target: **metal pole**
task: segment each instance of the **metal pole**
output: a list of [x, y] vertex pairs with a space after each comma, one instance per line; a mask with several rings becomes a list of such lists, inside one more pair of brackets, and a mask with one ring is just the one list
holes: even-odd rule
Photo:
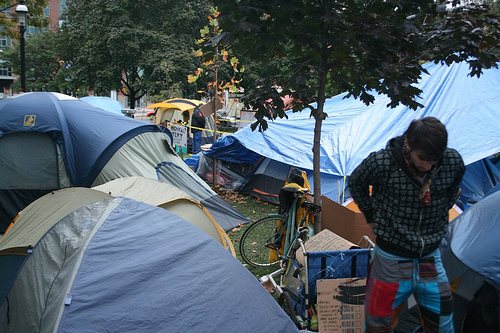
[[20, 41], [21, 62], [21, 92], [26, 92], [26, 82], [25, 61], [25, 34], [26, 28], [25, 26], [21, 26], [20, 28], [19, 26], [21, 36]]
[[26, 22], [28, 11], [27, 7], [24, 5], [25, 1], [23, 0], [19, 0], [19, 4], [16, 8], [17, 19], [18, 23], [18, 27], [20, 35], [20, 41], [21, 63], [21, 74], [20, 72], [21, 80], [21, 92], [26, 92], [26, 84], [25, 61], [25, 42]]

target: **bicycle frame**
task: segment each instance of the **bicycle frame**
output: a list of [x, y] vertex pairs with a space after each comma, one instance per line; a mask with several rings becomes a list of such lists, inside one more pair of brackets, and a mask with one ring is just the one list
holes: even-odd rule
[[269, 214], [269, 217], [279, 218], [285, 221], [282, 225], [278, 226], [277, 232], [278, 238], [285, 237], [285, 242], [282, 255], [278, 252], [280, 251], [276, 249], [279, 260], [283, 260], [290, 257], [289, 253], [293, 243], [295, 242], [299, 234], [299, 229], [305, 227], [306, 227], [307, 222], [311, 220], [311, 217], [315, 211], [310, 209], [306, 207], [306, 210], [304, 215], [298, 223], [296, 222], [298, 206], [299, 202], [302, 200], [303, 196], [309, 192], [306, 188], [296, 194], [292, 205], [287, 213], [283, 214]]

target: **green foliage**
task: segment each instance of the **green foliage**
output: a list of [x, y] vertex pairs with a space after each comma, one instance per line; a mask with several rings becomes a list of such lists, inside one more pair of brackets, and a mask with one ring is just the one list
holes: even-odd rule
[[[315, 102], [321, 102], [332, 93], [344, 91], [368, 104], [372, 103], [377, 92], [384, 94], [391, 98], [390, 108], [402, 103], [414, 109], [422, 106], [417, 100], [420, 91], [415, 87], [423, 71], [422, 61], [441, 61], [445, 62], [466, 61], [471, 65], [471, 75], [480, 75], [482, 68], [493, 67], [498, 59], [492, 51], [499, 44], [498, 16], [492, 15], [484, 5], [476, 4], [448, 9], [432, 0], [414, 1], [290, 1], [285, 5], [280, 0], [242, 0], [237, 2], [229, 1], [215, 1], [223, 13], [230, 13], [231, 18], [221, 22], [230, 22], [223, 28], [231, 33], [232, 47], [242, 53], [243, 57], [258, 61], [264, 65], [278, 58], [287, 58], [287, 63], [280, 73], [266, 71], [247, 88], [248, 103], [258, 110], [256, 117], [262, 127], [267, 119], [282, 115], [276, 95], [291, 94], [297, 102], [296, 109], [301, 109]], [[313, 109], [314, 117], [325, 117], [318, 111]]]
[[134, 102], [147, 92], [153, 95], [172, 91], [172, 87], [185, 84], [182, 90], [187, 95], [192, 94], [185, 79], [190, 70], [192, 70], [194, 61], [190, 51], [190, 47], [200, 25], [200, 20], [209, 10], [204, 1], [194, 1], [180, 2], [172, 0], [159, 0], [154, 2], [142, 0], [82, 0], [69, 2], [62, 30], [66, 37], [68, 59], [72, 60], [73, 76], [97, 93], [117, 89], [121, 89], [131, 100], [131, 107], [134, 107]]
[[239, 84], [241, 79], [241, 75], [245, 70], [245, 66], [241, 65], [238, 58], [230, 54], [229, 49], [227, 44], [221, 43], [223, 39], [224, 33], [219, 24], [219, 17], [220, 13], [216, 7], [211, 7], [207, 25], [200, 29], [200, 38], [194, 42], [198, 48], [192, 52], [201, 62], [193, 74], [188, 75], [188, 83], [197, 83], [200, 88], [198, 91], [202, 95], [221, 98], [222, 90], [228, 90], [235, 93], [239, 91]]
[[164, 89], [155, 91], [155, 94], [148, 95], [148, 102], [151, 103], [155, 103], [163, 101], [174, 97], [182, 96], [185, 94], [182, 90], [181, 84], [177, 83], [175, 83]]
[[[69, 64], [59, 57], [59, 45], [61, 45], [58, 35], [49, 31], [29, 36], [25, 41], [26, 81], [27, 87], [27, 91], [52, 91], [75, 95], [78, 91], [78, 87], [73, 87], [70, 79]], [[12, 66], [14, 72], [20, 73], [20, 55], [19, 43], [13, 47], [4, 49], [2, 56], [7, 66]], [[15, 91], [20, 91], [20, 82], [16, 81], [13, 87]]]

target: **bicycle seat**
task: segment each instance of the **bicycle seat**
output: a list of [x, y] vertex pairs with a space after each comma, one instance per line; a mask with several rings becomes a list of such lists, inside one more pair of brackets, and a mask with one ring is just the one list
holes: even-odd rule
[[320, 212], [321, 212], [321, 206], [309, 201], [305, 201], [301, 203], [301, 207], [306, 209], [306, 211], [316, 214]]
[[295, 200], [303, 195], [309, 191], [309, 189], [301, 187], [295, 183], [290, 183], [281, 188], [278, 196], [279, 202], [279, 213], [284, 214], [288, 212], [292, 206]]
[[281, 188], [280, 191], [295, 193], [304, 194], [310, 191], [308, 188], [301, 187], [301, 186], [295, 183], [289, 183]]

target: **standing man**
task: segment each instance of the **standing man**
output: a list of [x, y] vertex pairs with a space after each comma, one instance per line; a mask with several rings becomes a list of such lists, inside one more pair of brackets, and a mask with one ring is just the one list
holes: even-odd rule
[[410, 295], [414, 295], [417, 302], [423, 327], [426, 332], [453, 332], [452, 297], [447, 277], [442, 264], [438, 247], [448, 228], [448, 213], [458, 197], [459, 188], [465, 169], [462, 158], [456, 150], [447, 147], [447, 130], [439, 120], [432, 116], [412, 121], [404, 135], [390, 140], [385, 149], [372, 153], [354, 170], [349, 179], [349, 187], [353, 198], [365, 216], [368, 223], [372, 224], [377, 239], [368, 275], [365, 303], [366, 332], [392, 332], [397, 325], [400, 312]]
[[191, 119], [191, 132], [193, 135], [192, 153], [197, 153], [201, 151], [202, 137], [202, 130], [205, 126], [205, 118], [202, 113], [197, 107], [193, 112]]

